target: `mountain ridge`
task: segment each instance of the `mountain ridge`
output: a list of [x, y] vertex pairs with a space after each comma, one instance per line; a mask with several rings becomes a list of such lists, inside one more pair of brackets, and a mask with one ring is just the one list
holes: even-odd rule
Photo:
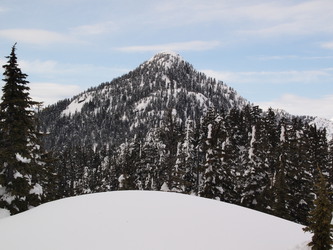
[[[155, 91], [143, 96], [141, 99], [137, 99], [132, 110], [148, 115], [153, 111], [144, 112], [158, 94], [161, 96], [168, 97], [168, 100], [173, 99], [172, 94], [175, 98], [182, 90], [188, 88], [185, 86], [171, 88], [167, 85], [171, 83], [170, 77], [168, 76], [168, 72], [178, 68], [179, 64], [183, 64], [183, 70], [196, 73], [201, 75], [214, 85], [214, 92], [219, 86], [225, 94], [224, 98], [227, 99], [231, 96], [232, 98], [229, 104], [225, 101], [223, 105], [211, 101], [209, 97], [202, 93], [196, 91], [198, 90], [190, 91], [188, 90], [186, 94], [197, 99], [197, 102], [204, 114], [208, 108], [214, 106], [218, 109], [222, 107], [228, 109], [235, 106], [241, 107], [249, 104], [254, 105], [249, 101], [242, 97], [232, 88], [216, 78], [210, 77], [194, 69], [192, 65], [185, 61], [183, 57], [176, 52], [172, 51], [161, 51], [153, 56], [148, 60], [142, 63], [133, 70], [128, 73], [116, 78], [110, 82], [103, 83], [95, 87], [92, 87], [87, 90], [80, 93], [70, 99], [70, 102], [66, 108], [61, 112], [61, 116], [72, 115], [81, 111], [84, 105], [90, 105], [94, 96], [90, 94], [94, 91], [100, 91], [101, 97], [103, 94], [111, 96], [115, 94], [107, 90], [108, 88], [112, 88], [112, 82], [119, 80], [126, 84], [130, 83], [129, 78], [138, 74], [142, 76], [142, 80], [136, 83], [141, 87], [137, 90], [147, 91], [148, 83], [152, 88], [152, 83], [144, 76], [151, 74], [150, 70], [153, 70], [157, 72], [162, 72], [155, 81], [165, 82], [166, 86], [163, 86], [169, 90], [161, 93], [159, 89], [154, 88]], [[277, 109], [279, 107], [272, 107], [278, 116], [291, 118], [296, 116], [301, 117], [311, 124], [316, 125], [318, 128], [327, 130], [327, 137], [329, 141], [333, 138], [333, 121], [320, 117], [304, 116], [296, 114], [291, 114], [286, 111]], [[170, 108], [168, 101], [163, 109]], [[123, 115], [123, 120], [126, 120], [127, 115]], [[47, 109], [58, 104], [55, 104], [45, 108]], [[62, 101], [58, 101], [63, 103], [69, 100], [64, 100]], [[94, 113], [98, 113], [97, 108]], [[127, 95], [134, 94], [132, 93], [127, 93]]]
[[[106, 118], [111, 115], [110, 119], [114, 121], [118, 119], [120, 124], [125, 125], [132, 120], [128, 130], [124, 134], [130, 134], [133, 129], [147, 122], [147, 117], [151, 118], [150, 126], [156, 127], [162, 119], [164, 111], [168, 109], [175, 109], [180, 119], [184, 122], [189, 117], [194, 120], [203, 115], [209, 108], [213, 106], [218, 109], [223, 108], [227, 110], [234, 106], [241, 107], [250, 103], [237, 94], [235, 90], [226, 85], [222, 82], [209, 77], [202, 73], [197, 71], [177, 53], [173, 52], [162, 52], [155, 55], [150, 59], [142, 63], [137, 68], [122, 76], [114, 79], [110, 82], [103, 83], [96, 87], [91, 88], [77, 95], [70, 100], [59, 101], [63, 104], [68, 103], [64, 109], [60, 110], [62, 106], [57, 104], [47, 107], [41, 115], [43, 121], [48, 110], [52, 110], [56, 109], [60, 114], [58, 118], [73, 117], [81, 115], [80, 119], [86, 120], [89, 116], [98, 116], [102, 115]], [[44, 123], [44, 129], [49, 132], [51, 127], [58, 127], [56, 118]], [[48, 149], [57, 145], [54, 143], [47, 143]], [[71, 132], [78, 128], [70, 127]], [[92, 138], [88, 144], [94, 143]], [[87, 143], [88, 139], [84, 142], [79, 142], [83, 144]], [[79, 135], [81, 130], [76, 130]], [[110, 144], [115, 145], [112, 141]], [[115, 126], [111, 126], [111, 130]], [[105, 140], [104, 143], [109, 144]]]

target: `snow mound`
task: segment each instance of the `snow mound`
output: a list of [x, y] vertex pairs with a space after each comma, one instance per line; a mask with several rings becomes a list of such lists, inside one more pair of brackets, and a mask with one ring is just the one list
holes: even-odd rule
[[93, 249], [144, 250], [182, 250], [186, 249], [197, 250], [212, 250], [217, 249], [240, 250], [261, 250], [307, 249], [306, 244], [310, 239], [310, 234], [302, 232], [302, 226], [282, 219], [237, 206], [217, 201], [186, 195], [162, 192], [142, 191], [117, 191], [79, 196], [48, 203], [23, 213], [0, 220], [1, 249], [10, 250], [17, 249], [32, 250], [89, 250]]

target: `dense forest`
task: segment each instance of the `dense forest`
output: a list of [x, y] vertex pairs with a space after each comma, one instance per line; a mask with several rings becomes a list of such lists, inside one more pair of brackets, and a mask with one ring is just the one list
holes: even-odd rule
[[332, 145], [327, 142], [325, 130], [319, 130], [297, 118], [290, 119], [280, 118], [271, 109], [265, 113], [256, 106], [248, 105], [241, 109], [234, 108], [227, 112], [210, 108], [198, 123], [191, 120], [182, 123], [176, 118], [175, 110], [167, 110], [159, 127], [153, 128], [142, 138], [135, 137], [122, 143], [119, 147], [113, 148], [106, 147], [96, 148], [92, 145], [67, 147], [55, 155], [57, 159], [57, 198], [95, 192], [130, 189], [131, 190], [161, 190], [188, 193], [241, 205], [305, 224], [314, 198], [314, 183], [320, 171], [332, 181], [332, 167], [333, 162]]

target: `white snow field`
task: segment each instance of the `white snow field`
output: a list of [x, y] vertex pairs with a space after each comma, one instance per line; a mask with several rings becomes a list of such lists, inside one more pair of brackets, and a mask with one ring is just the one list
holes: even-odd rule
[[144, 191], [118, 191], [85, 195], [51, 202], [17, 215], [0, 219], [0, 229], [1, 249], [12, 250], [98, 250], [106, 249], [125, 250], [222, 250], [291, 250], [309, 249], [306, 245], [310, 240], [311, 234], [302, 232], [303, 226], [275, 217], [248, 209], [213, 200], [175, 193]]

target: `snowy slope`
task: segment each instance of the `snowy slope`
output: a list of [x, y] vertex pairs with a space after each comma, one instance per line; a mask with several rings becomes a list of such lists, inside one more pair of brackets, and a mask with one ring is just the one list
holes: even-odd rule
[[83, 106], [91, 101], [92, 97], [89, 93], [84, 93], [77, 98], [72, 101], [62, 113], [62, 115], [66, 115], [68, 116], [74, 114], [76, 113], [74, 112], [81, 112]]
[[1, 249], [12, 250], [90, 250], [94, 249], [141, 250], [187, 250], [212, 250], [216, 249], [237, 250], [260, 250], [309, 249], [305, 246], [312, 235], [303, 232], [300, 225], [268, 215], [244, 208], [212, 200], [191, 196], [172, 193], [141, 191], [118, 191], [80, 196], [61, 200], [45, 204], [16, 216], [0, 219]]

